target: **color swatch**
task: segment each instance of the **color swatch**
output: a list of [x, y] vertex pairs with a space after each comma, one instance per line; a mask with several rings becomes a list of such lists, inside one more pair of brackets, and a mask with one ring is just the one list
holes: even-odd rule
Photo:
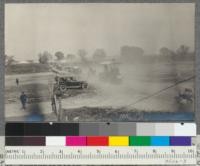
[[127, 136], [109, 136], [109, 146], [129, 146], [129, 137]]
[[109, 144], [109, 138], [106, 136], [87, 136], [87, 146], [108, 146]]
[[47, 136], [46, 139], [46, 146], [65, 146], [66, 144], [66, 137], [62, 136]]
[[86, 136], [67, 136], [66, 139], [66, 146], [86, 146], [87, 145], [86, 142]]
[[191, 137], [184, 137], [178, 136], [180, 137], [170, 137], [170, 145], [173, 146], [184, 146], [182, 145], [187, 146], [191, 146]]
[[129, 139], [130, 140], [129, 145], [132, 146], [150, 146], [151, 144], [151, 137], [147, 136], [130, 136]]
[[170, 137], [164, 136], [155, 136], [151, 137], [151, 146], [170, 146]]

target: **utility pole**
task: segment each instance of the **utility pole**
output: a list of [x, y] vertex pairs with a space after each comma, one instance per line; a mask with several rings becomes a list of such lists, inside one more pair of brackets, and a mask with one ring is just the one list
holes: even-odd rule
[[56, 97], [57, 96], [53, 95], [51, 97], [51, 103], [53, 112], [57, 115], [58, 113], [56, 105]]
[[58, 121], [61, 122], [63, 118], [63, 111], [62, 106], [61, 97], [58, 97]]
[[62, 92], [61, 92], [58, 84], [53, 84], [51, 90], [52, 88], [51, 93], [51, 100], [53, 113], [54, 111], [57, 117], [57, 120], [58, 122], [62, 122], [64, 119], [63, 115], [62, 102]]

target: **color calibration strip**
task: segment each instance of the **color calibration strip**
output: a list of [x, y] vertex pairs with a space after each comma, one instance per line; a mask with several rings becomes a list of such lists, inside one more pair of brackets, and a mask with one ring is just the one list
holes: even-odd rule
[[6, 137], [6, 146], [191, 146], [192, 144], [192, 137], [186, 136], [60, 136], [62, 137], [56, 136], [46, 136], [42, 137]]
[[116, 123], [7, 123], [5, 133], [6, 136], [103, 136], [109, 136], [113, 135], [120, 136], [128, 136], [132, 135], [141, 136], [196, 136], [196, 123], [144, 123], [126, 122], [120, 123], [122, 122]]

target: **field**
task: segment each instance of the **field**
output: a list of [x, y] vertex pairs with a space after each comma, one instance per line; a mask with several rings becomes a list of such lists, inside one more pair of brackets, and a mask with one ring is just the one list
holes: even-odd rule
[[[181, 105], [176, 102], [175, 98], [182, 89], [187, 88], [194, 90], [194, 79], [172, 86], [178, 82], [181, 81], [194, 75], [194, 67], [192, 61], [183, 61], [185, 62], [167, 63], [150, 63], [125, 65], [121, 64], [119, 67], [122, 78], [122, 82], [119, 84], [114, 84], [99, 80], [99, 74], [103, 68], [101, 65], [90, 66], [97, 71], [92, 75], [88, 74], [88, 67], [82, 67], [82, 73], [79, 79], [88, 82], [89, 86], [87, 90], [69, 90], [62, 100], [62, 107], [64, 112], [63, 121], [141, 121], [156, 120], [158, 121], [162, 119], [166, 121], [171, 120], [192, 120], [194, 117], [194, 102], [188, 106]], [[30, 120], [32, 116], [39, 117], [39, 120], [46, 121], [56, 121], [57, 119], [56, 115], [52, 112], [50, 97], [51, 91], [50, 85], [54, 79], [54, 74], [50, 72], [43, 72], [45, 73], [15, 74], [5, 76], [5, 114], [8, 121], [23, 121]], [[28, 96], [28, 105], [26, 110], [21, 109], [19, 97], [23, 90]], [[19, 85], [17, 86], [15, 81], [17, 77], [19, 80]], [[170, 86], [172, 87], [166, 90], [162, 90]], [[152, 95], [160, 91], [163, 91], [155, 95]], [[178, 119], [170, 118], [173, 116]]]

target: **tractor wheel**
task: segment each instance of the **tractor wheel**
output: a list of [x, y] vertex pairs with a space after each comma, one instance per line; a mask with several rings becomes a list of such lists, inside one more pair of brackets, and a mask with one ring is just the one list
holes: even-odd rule
[[83, 83], [81, 87], [82, 89], [86, 89], [87, 87], [87, 85]]
[[65, 85], [60, 85], [60, 90], [61, 92], [65, 92], [67, 89]]

